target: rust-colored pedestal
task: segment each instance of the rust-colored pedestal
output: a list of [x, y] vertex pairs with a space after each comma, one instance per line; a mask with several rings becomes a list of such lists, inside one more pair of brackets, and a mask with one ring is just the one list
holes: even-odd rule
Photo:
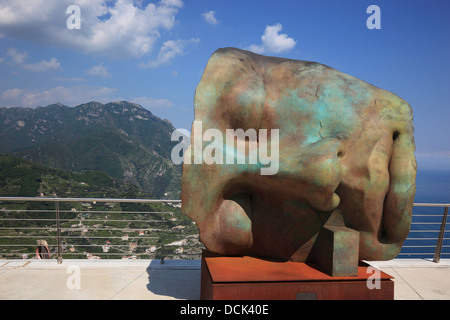
[[307, 300], [374, 300], [392, 300], [394, 296], [394, 283], [391, 276], [362, 262], [358, 269], [358, 276], [352, 277], [332, 277], [304, 263], [292, 262], [278, 262], [248, 257], [211, 257], [203, 256], [201, 271], [201, 300], [294, 300], [298, 299]]

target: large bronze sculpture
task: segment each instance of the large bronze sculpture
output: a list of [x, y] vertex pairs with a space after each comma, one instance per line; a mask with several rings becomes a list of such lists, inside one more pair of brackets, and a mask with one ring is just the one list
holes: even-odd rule
[[[415, 189], [416, 168], [412, 113], [409, 104], [394, 94], [319, 63], [263, 56], [235, 48], [224, 48], [216, 51], [209, 60], [195, 94], [195, 118], [190, 149], [186, 152], [182, 180], [182, 211], [197, 223], [202, 241], [209, 251], [223, 255], [248, 255], [258, 257], [303, 262], [311, 260], [323, 266], [332, 265], [330, 274], [351, 275], [358, 260], [388, 260], [397, 256], [409, 232]], [[229, 138], [229, 129], [243, 129], [229, 139], [218, 140], [216, 133], [220, 133]], [[236, 161], [232, 164], [226, 161], [234, 156]], [[256, 142], [250, 135], [256, 133]], [[247, 161], [238, 161], [239, 156]], [[199, 151], [203, 159], [197, 158]]]

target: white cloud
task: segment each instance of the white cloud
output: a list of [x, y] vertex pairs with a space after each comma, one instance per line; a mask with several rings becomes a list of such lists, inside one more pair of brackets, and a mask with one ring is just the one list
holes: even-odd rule
[[25, 90], [20, 89], [16, 88], [12, 88], [14, 89], [9, 89], [4, 92], [3, 93], [0, 98], [2, 102], [2, 105], [11, 106], [21, 106], [21, 104], [16, 104], [16, 102], [20, 100], [21, 96], [25, 95]]
[[69, 106], [75, 106], [92, 100], [103, 102], [115, 101], [114, 94], [115, 96], [117, 90], [114, 88], [89, 86], [84, 85], [69, 87], [59, 86], [42, 91], [27, 90], [16, 88], [5, 90], [0, 97], [0, 105], [5, 106], [14, 106], [31, 107], [44, 106], [58, 102], [62, 103]]
[[179, 8], [183, 7], [183, 2], [180, 0], [163, 0], [160, 2], [168, 6], [178, 7]]
[[216, 11], [210, 11], [202, 14], [203, 17], [208, 23], [213, 24], [218, 24], [218, 22], [215, 16]]
[[82, 82], [87, 81], [87, 79], [79, 77], [71, 77], [67, 78], [61, 77], [54, 77], [53, 80], [59, 82]]
[[185, 53], [185, 48], [191, 45], [198, 44], [200, 40], [196, 38], [186, 40], [169, 40], [164, 43], [159, 52], [156, 60], [151, 60], [146, 63], [141, 65], [141, 67], [148, 68], [152, 68], [161, 66], [169, 63], [177, 56], [181, 55]]
[[[157, 3], [149, 3], [145, 5], [142, 1], [124, 0], [73, 0], [69, 1], [53, 0], [28, 0], [14, 1], [0, 0], [0, 29], [3, 35], [37, 42], [43, 44], [49, 44], [74, 49], [86, 53], [99, 53], [115, 57], [140, 57], [151, 53], [157, 40], [161, 37], [161, 32], [171, 30], [175, 24], [175, 16], [183, 5], [182, 0], [162, 0]], [[76, 5], [80, 6], [81, 24], [81, 29], [68, 30], [66, 22], [70, 15], [65, 13], [68, 5]]]
[[112, 76], [108, 71], [106, 67], [105, 67], [102, 62], [101, 64], [94, 66], [87, 71], [88, 74], [91, 75], [95, 76], [99, 76], [103, 78], [111, 78]]
[[172, 107], [173, 103], [169, 100], [165, 99], [156, 99], [148, 97], [137, 97], [139, 98], [135, 98], [128, 100], [131, 102], [137, 103], [147, 109], [162, 108]]
[[60, 64], [56, 58], [52, 58], [48, 61], [44, 60], [36, 63], [26, 63], [28, 56], [27, 51], [20, 52], [14, 48], [9, 48], [7, 52], [7, 56], [12, 59], [11, 60], [14, 64], [25, 70], [37, 72], [40, 72], [60, 69]]
[[296, 42], [293, 38], [289, 38], [287, 34], [282, 34], [278, 33], [282, 30], [282, 25], [278, 23], [271, 26], [267, 26], [264, 33], [261, 38], [263, 44], [259, 45], [252, 45], [247, 49], [256, 53], [279, 53], [287, 51], [291, 49], [295, 46]]
[[154, 98], [143, 96], [135, 98], [131, 97], [125, 98], [117, 95], [117, 89], [106, 87], [82, 85], [77, 85], [68, 87], [60, 85], [43, 91], [29, 90], [14, 88], [4, 91], [0, 96], [0, 106], [16, 106], [29, 107], [33, 108], [39, 106], [44, 106], [59, 102], [68, 106], [76, 106], [91, 101], [97, 101], [102, 103], [106, 103], [114, 101], [129, 101], [139, 104], [149, 110], [173, 107], [173, 102], [167, 99], [161, 98]]

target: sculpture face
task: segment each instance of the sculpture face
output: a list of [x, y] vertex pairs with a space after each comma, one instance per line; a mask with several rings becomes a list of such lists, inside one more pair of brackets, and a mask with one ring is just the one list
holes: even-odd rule
[[[267, 57], [238, 49], [228, 48], [216, 51], [209, 60], [195, 95], [195, 121], [201, 121], [203, 132], [192, 135], [191, 145], [206, 147], [211, 143], [201, 135], [209, 129], [215, 129], [226, 137], [226, 129], [253, 129], [259, 134], [256, 147], [260, 152], [262, 142], [261, 129], [267, 129], [268, 151], [272, 158], [277, 155], [278, 165], [276, 174], [261, 174], [261, 167], [267, 167], [266, 162], [235, 164], [197, 163], [185, 157], [182, 180], [182, 211], [197, 223], [202, 241], [208, 250], [225, 255], [249, 255], [297, 261], [306, 261], [321, 229], [331, 216], [339, 215], [344, 226], [359, 231], [359, 259], [374, 260], [387, 260], [396, 256], [409, 232], [415, 189], [416, 162], [411, 109], [407, 103], [396, 95], [318, 63]], [[233, 145], [222, 140], [212, 154], [233, 152]], [[278, 137], [269, 133], [277, 129]], [[203, 142], [195, 141], [196, 137], [203, 137]], [[247, 156], [252, 152], [251, 147], [245, 151]]]

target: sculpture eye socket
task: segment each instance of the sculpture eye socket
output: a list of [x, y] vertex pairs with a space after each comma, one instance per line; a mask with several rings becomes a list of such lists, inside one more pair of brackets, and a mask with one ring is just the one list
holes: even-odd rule
[[396, 130], [393, 134], [393, 141], [395, 141], [399, 135], [400, 133], [397, 131]]

